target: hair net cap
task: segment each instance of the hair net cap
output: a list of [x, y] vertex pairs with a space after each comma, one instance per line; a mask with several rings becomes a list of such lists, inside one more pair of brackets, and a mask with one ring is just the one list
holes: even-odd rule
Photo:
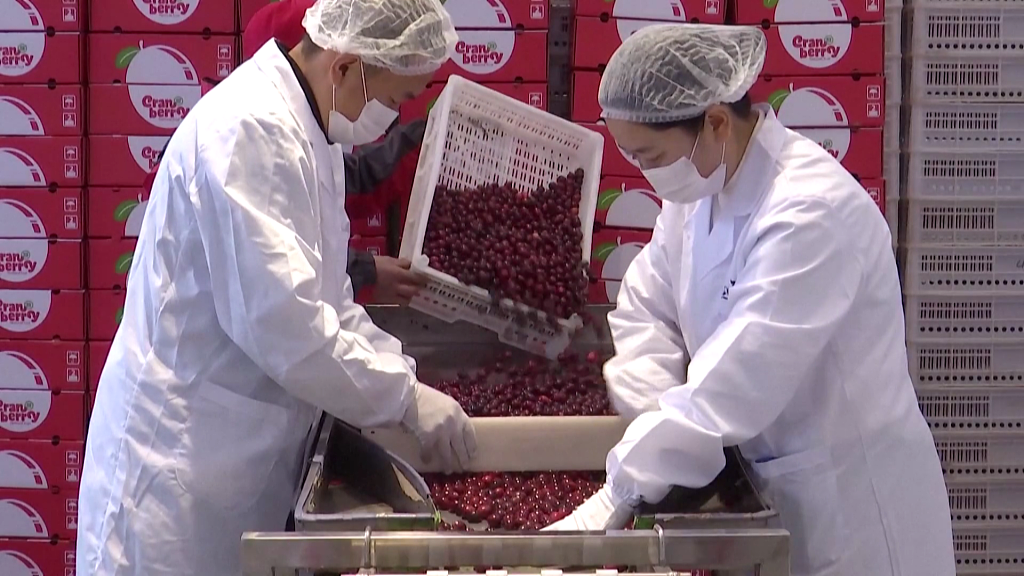
[[319, 0], [306, 11], [302, 24], [311, 40], [319, 47], [359, 57], [367, 64], [383, 68], [402, 75], [416, 75], [434, 72], [448, 59], [458, 39], [450, 17], [438, 0]]
[[670, 24], [645, 27], [626, 40], [612, 56], [603, 74], [598, 95], [604, 118], [646, 123], [672, 122], [697, 117], [711, 105], [738, 101], [750, 90], [764, 64], [767, 41], [760, 29], [750, 27], [688, 24]]

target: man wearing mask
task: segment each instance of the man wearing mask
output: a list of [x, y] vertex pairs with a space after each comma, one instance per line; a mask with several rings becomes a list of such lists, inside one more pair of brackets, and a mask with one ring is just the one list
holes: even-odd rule
[[125, 313], [101, 376], [89, 432], [80, 493], [77, 574], [167, 576], [239, 574], [239, 540], [242, 532], [283, 530], [291, 506], [306, 436], [319, 407], [358, 428], [400, 423], [416, 435], [427, 456], [440, 459], [444, 469], [458, 470], [475, 455], [475, 438], [468, 417], [453, 399], [417, 382], [413, 360], [403, 354], [400, 342], [372, 324], [364, 309], [355, 303], [346, 265], [350, 224], [344, 210], [345, 179], [341, 145], [361, 145], [377, 139], [393, 121], [399, 104], [420, 94], [457, 41], [452, 24], [438, 0], [319, 0], [305, 13], [306, 38], [292, 51], [271, 42], [200, 101], [174, 134], [158, 171], [129, 276]]

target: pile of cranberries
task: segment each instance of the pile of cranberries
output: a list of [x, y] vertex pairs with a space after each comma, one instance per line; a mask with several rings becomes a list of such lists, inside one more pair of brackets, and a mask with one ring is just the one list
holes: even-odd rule
[[431, 492], [432, 499], [438, 509], [455, 515], [464, 520], [442, 525], [442, 530], [459, 531], [469, 530], [468, 524], [486, 523], [489, 530], [539, 530], [569, 514], [604, 485], [604, 474], [589, 472], [525, 472], [521, 473], [490, 473], [447, 475], [429, 475], [425, 477]]
[[506, 353], [495, 362], [473, 373], [460, 373], [453, 379], [446, 379], [433, 383], [433, 387], [453, 397], [471, 417], [532, 416], [593, 416], [614, 414], [601, 370], [604, 359], [598, 352], [591, 352], [584, 357], [571, 353], [563, 354], [557, 362], [535, 359], [519, 364], [513, 364], [511, 353]]
[[477, 286], [488, 291], [496, 302], [506, 298], [547, 314], [549, 319], [566, 319], [583, 311], [586, 303], [589, 280], [588, 269], [582, 250], [583, 234], [579, 211], [584, 170], [578, 169], [535, 191], [516, 190], [512, 184], [489, 184], [473, 189], [452, 189], [442, 186], [436, 188], [429, 217], [423, 250], [433, 268], [453, 276], [464, 284]]

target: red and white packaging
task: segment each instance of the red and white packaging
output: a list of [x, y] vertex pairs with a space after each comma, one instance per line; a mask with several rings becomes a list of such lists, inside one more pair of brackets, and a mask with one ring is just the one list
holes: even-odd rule
[[768, 103], [774, 108], [781, 123], [789, 128], [846, 126], [879, 128], [884, 125], [885, 79], [879, 76], [852, 77], [848, 76], [818, 76], [814, 77], [787, 77], [773, 78], [759, 77], [749, 92], [754, 103]]
[[841, 22], [884, 22], [884, 0], [740, 0], [735, 3], [734, 17], [737, 24], [788, 23], [818, 23]]
[[644, 230], [653, 230], [658, 216], [661, 211], [661, 202], [648, 182], [642, 178], [631, 178], [604, 176], [601, 181], [595, 216], [595, 222], [603, 226]]
[[885, 202], [886, 204], [885, 188], [886, 182], [882, 179], [867, 179], [860, 182], [864, 189], [871, 197], [879, 208], [883, 215], [885, 215]]
[[89, 136], [88, 143], [90, 151], [89, 162], [89, 186], [110, 187], [142, 187], [147, 176], [159, 163], [160, 155], [169, 140], [169, 136]]
[[68, 391], [85, 391], [87, 366], [84, 342], [52, 341], [27, 341], [1, 340], [0, 348], [0, 388], [31, 390]]
[[92, 392], [92, 399], [95, 400], [95, 393], [98, 387], [101, 374], [111, 347], [111, 342], [107, 341], [90, 341], [87, 345], [89, 380], [89, 388]]
[[447, 0], [443, 3], [457, 30], [482, 29], [529, 29], [548, 30], [548, 0]]
[[118, 135], [122, 134], [145, 135], [170, 135], [199, 100], [201, 93], [200, 86], [184, 85], [91, 85], [88, 90], [90, 103], [89, 118], [90, 135]]
[[84, 158], [83, 149], [83, 139], [78, 137], [48, 137], [0, 137], [0, 187], [65, 187], [80, 188], [84, 182], [83, 175]]
[[91, 239], [87, 241], [88, 257], [87, 287], [91, 290], [102, 289], [122, 289], [126, 287], [127, 278], [133, 259], [136, 241], [133, 237], [124, 239]]
[[87, 238], [133, 238], [139, 235], [149, 193], [145, 188], [109, 188], [93, 187], [88, 189], [88, 216], [86, 230]]
[[602, 110], [598, 102], [598, 94], [601, 78], [600, 72], [592, 71], [575, 71], [572, 75], [572, 83], [573, 87], [572, 94], [571, 117], [572, 121], [580, 123], [597, 123], [601, 118]]
[[232, 36], [173, 35], [165, 34], [94, 34], [89, 35], [89, 60], [88, 69], [90, 84], [171, 85], [193, 86], [199, 91], [201, 78], [222, 79], [228, 76], [233, 69], [238, 55], [237, 40]]
[[602, 172], [604, 176], [643, 178], [639, 165], [634, 162], [623, 153], [616, 143], [604, 124], [581, 124], [587, 128], [593, 130], [601, 134], [604, 139], [604, 150], [602, 166]]
[[[71, 440], [83, 440], [85, 432], [85, 394], [81, 392], [66, 392], [60, 393], [43, 390], [0, 389], [0, 438], [24, 440], [49, 440], [56, 438]], [[0, 524], [4, 514], [0, 511]], [[1, 532], [0, 536], [11, 536]]]
[[708, 24], [722, 24], [725, 20], [727, 0], [576, 0], [576, 15], [581, 16], [613, 18], [640, 19], [679, 23], [696, 22]]
[[75, 575], [76, 559], [76, 543], [68, 541], [33, 540], [15, 539], [0, 539], [0, 574], [7, 576], [71, 576]]
[[[75, 441], [54, 443], [50, 441], [30, 440], [0, 440], [0, 489], [24, 489], [47, 490], [53, 488], [76, 491], [80, 482], [84, 451], [84, 443]], [[0, 573], [7, 574], [2, 568], [0, 564]]]
[[90, 29], [95, 32], [125, 31], [132, 32], [151, 32], [234, 33], [236, 26], [235, 2], [221, 0], [90, 0]]
[[0, 13], [0, 31], [45, 31], [50, 30], [58, 32], [79, 32], [83, 30], [85, 19], [85, 0], [63, 0], [59, 2], [52, 0], [8, 0], [3, 3]]
[[63, 490], [55, 494], [48, 491], [36, 490], [0, 489], [0, 537], [13, 538], [74, 540], [77, 532], [78, 500], [77, 490]]
[[652, 238], [653, 231], [630, 230], [610, 228], [604, 228], [593, 235], [591, 260], [590, 264], [596, 278], [603, 280], [621, 281], [629, 265], [642, 249]]
[[883, 23], [871, 23], [858, 26], [842, 23], [826, 24], [791, 24], [773, 25], [764, 31], [767, 38], [767, 54], [762, 74], [768, 76], [849, 75], [882, 75], [884, 71], [885, 32]]
[[[41, 32], [0, 32], [0, 84], [78, 84], [82, 82], [83, 56], [82, 35], [76, 32], [58, 33], [51, 36]], [[8, 0], [4, 5], [5, 11], [11, 2]]]
[[[484, 84], [486, 87], [542, 110], [547, 110], [548, 88], [547, 83], [498, 83], [496, 84]], [[420, 118], [425, 118], [445, 86], [445, 82], [435, 82], [428, 86], [426, 90], [415, 99], [402, 104], [401, 111], [401, 122], [408, 122]]]
[[239, 24], [239, 30], [244, 32], [249, 22], [256, 13], [265, 6], [272, 3], [277, 0], [238, 0], [239, 12], [238, 16]]
[[434, 76], [436, 82], [445, 80], [451, 75], [458, 75], [477, 82], [546, 82], [548, 73], [547, 62], [547, 31], [537, 30], [518, 31], [510, 30], [458, 30], [459, 38], [452, 57]]
[[881, 129], [853, 129], [841, 128], [802, 128], [795, 131], [815, 141], [835, 158], [852, 174], [860, 178], [878, 178], [882, 176], [883, 137]]
[[82, 289], [82, 244], [80, 240], [16, 239], [0, 239], [0, 289], [42, 289], [73, 290]]
[[621, 281], [605, 280], [599, 280], [596, 282], [592, 282], [589, 287], [588, 299], [588, 303], [593, 304], [615, 304], [617, 300], [617, 296], [621, 285]]
[[88, 297], [88, 336], [89, 340], [111, 341], [115, 335], [124, 313], [125, 294], [123, 290], [90, 290]]
[[34, 86], [0, 85], [0, 136], [80, 136], [83, 132], [84, 114], [83, 92], [81, 86]]
[[384, 237], [354, 237], [350, 237], [349, 246], [353, 249], [367, 252], [375, 256], [382, 255], [387, 255], [387, 239]]
[[84, 295], [83, 291], [17, 290], [0, 289], [0, 339], [19, 340], [46, 340], [50, 339], [73, 340], [85, 340]]
[[81, 189], [59, 189], [55, 191], [28, 189], [0, 188], [0, 238], [43, 238], [80, 239], [83, 234], [83, 222], [84, 208]]
[[579, 69], [599, 69], [604, 67], [615, 51], [622, 43], [626, 39], [636, 32], [648, 26], [665, 24], [665, 22], [655, 20], [585, 17], [578, 17], [575, 21], [573, 41], [573, 67]]

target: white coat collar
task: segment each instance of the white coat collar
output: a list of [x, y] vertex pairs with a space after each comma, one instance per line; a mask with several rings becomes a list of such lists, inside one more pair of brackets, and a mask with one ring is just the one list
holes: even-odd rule
[[721, 216], [739, 217], [750, 214], [758, 203], [763, 192], [770, 184], [773, 167], [785, 141], [786, 130], [778, 120], [772, 108], [766, 105], [758, 105], [754, 107], [762, 116], [755, 128], [740, 164], [723, 191], [717, 198], [722, 212]]

